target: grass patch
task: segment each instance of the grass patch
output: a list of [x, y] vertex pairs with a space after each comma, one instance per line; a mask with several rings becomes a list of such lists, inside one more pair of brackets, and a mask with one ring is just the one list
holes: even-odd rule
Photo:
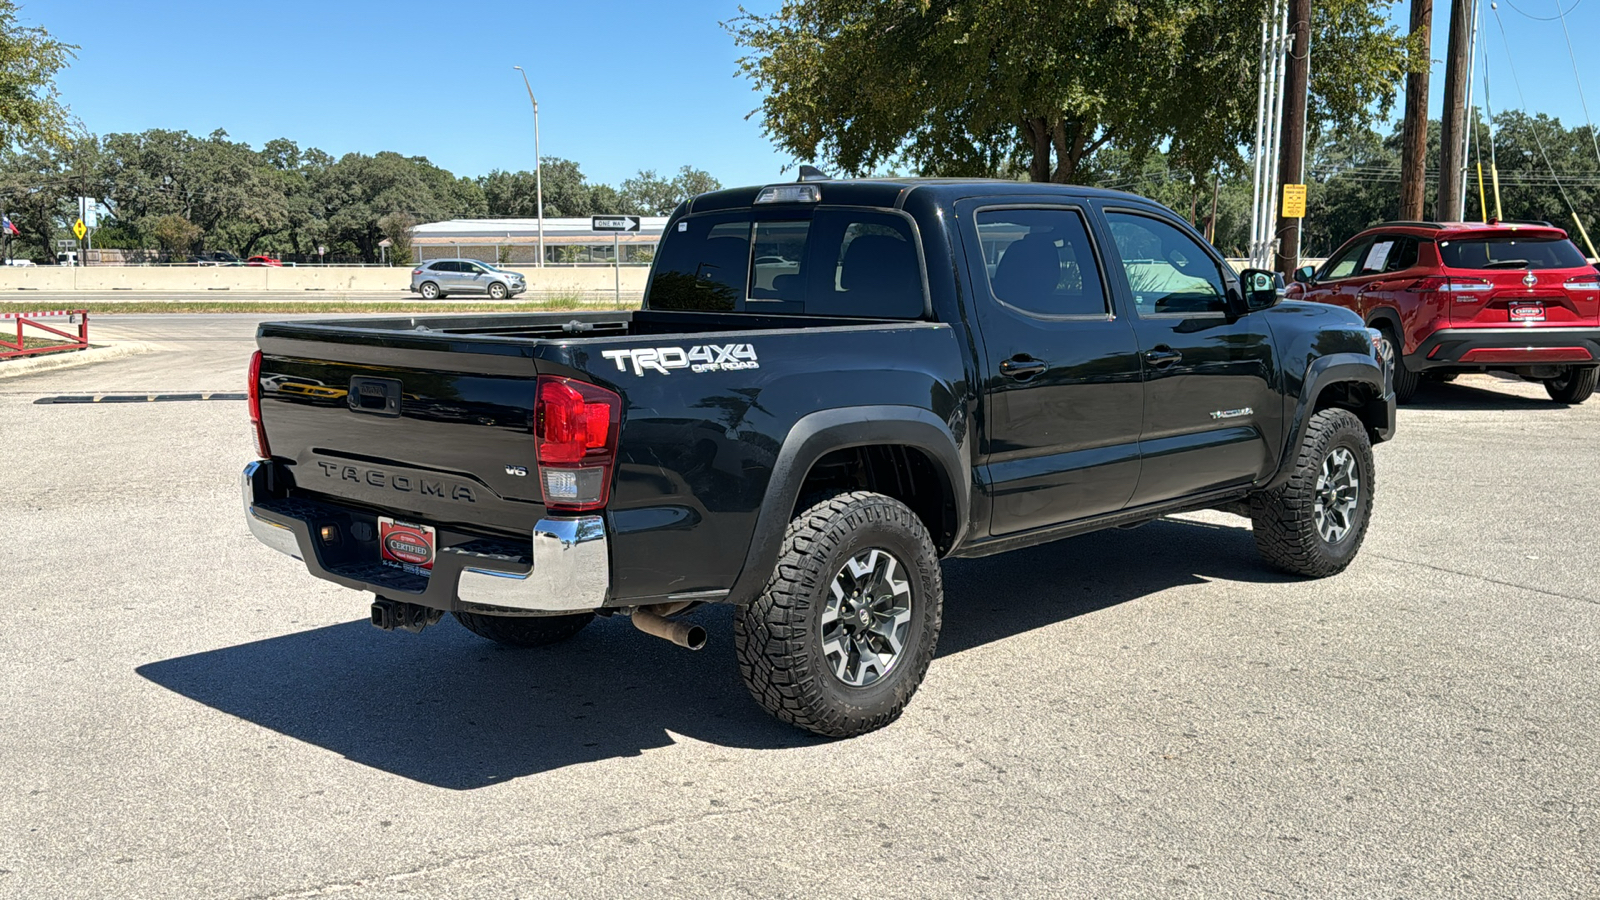
[[[568, 311], [602, 311], [615, 308], [612, 302], [585, 301], [579, 294], [553, 296], [547, 299], [505, 302], [482, 302], [447, 300], [430, 302], [422, 300], [372, 301], [351, 300], [261, 301], [177, 301], [143, 300], [99, 302], [93, 301], [71, 304], [72, 309], [86, 309], [90, 314], [209, 313], [358, 313], [427, 314]], [[40, 304], [0, 301], [0, 312], [35, 312]], [[624, 299], [622, 309], [638, 309], [638, 299]]]
[[[32, 350], [49, 348], [78, 349], [76, 343], [53, 338], [45, 338], [25, 336], [23, 338], [23, 350]], [[15, 352], [14, 335], [6, 335], [7, 346], [0, 346], [0, 353]], [[34, 356], [47, 354], [30, 354]]]

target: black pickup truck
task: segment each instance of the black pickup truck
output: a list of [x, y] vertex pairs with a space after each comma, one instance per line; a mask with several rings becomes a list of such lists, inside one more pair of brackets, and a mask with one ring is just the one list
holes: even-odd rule
[[821, 735], [854, 736], [893, 721], [916, 690], [933, 656], [944, 602], [939, 559], [992, 554], [1189, 510], [1217, 507], [1252, 517], [1258, 548], [1276, 566], [1312, 578], [1341, 572], [1361, 547], [1374, 497], [1373, 443], [1390, 438], [1395, 420], [1390, 375], [1361, 319], [1340, 307], [1284, 301], [1270, 272], [1234, 272], [1192, 228], [1164, 207], [1127, 193], [996, 180], [811, 180], [711, 193], [687, 201], [669, 218], [640, 311], [446, 316], [262, 324], [250, 373], [250, 405], [260, 456], [242, 475], [246, 520], [263, 543], [304, 561], [313, 575], [375, 595], [373, 624], [418, 631], [448, 611], [473, 632], [508, 645], [537, 646], [570, 637], [598, 615], [627, 615], [644, 631], [698, 648], [705, 632], [677, 615], [704, 602], [734, 604], [738, 666], [755, 699], [777, 717]]

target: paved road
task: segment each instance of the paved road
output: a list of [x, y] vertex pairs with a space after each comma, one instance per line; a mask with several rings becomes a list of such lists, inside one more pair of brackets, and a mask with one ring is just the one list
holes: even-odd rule
[[1318, 583], [1283, 579], [1261, 566], [1241, 520], [1209, 513], [947, 567], [948, 621], [925, 686], [901, 722], [860, 740], [820, 742], [770, 720], [745, 696], [734, 667], [727, 610], [701, 610], [712, 646], [695, 655], [605, 621], [548, 653], [500, 650], [448, 622], [417, 636], [372, 630], [361, 596], [309, 578], [297, 564], [253, 543], [241, 523], [235, 477], [250, 453], [241, 402], [33, 406], [42, 393], [238, 390], [251, 322], [208, 318], [181, 323], [185, 349], [0, 382], [0, 462], [9, 530], [4, 585], [10, 613], [0, 644], [0, 897], [127, 897], [1108, 896], [1594, 897], [1600, 894], [1600, 691], [1596, 690], [1600, 618], [1593, 509], [1600, 508], [1600, 401], [1567, 410], [1542, 401], [1542, 390], [1480, 378], [1429, 389], [1402, 415], [1399, 439], [1377, 449], [1382, 494], [1366, 549], [1347, 574]]

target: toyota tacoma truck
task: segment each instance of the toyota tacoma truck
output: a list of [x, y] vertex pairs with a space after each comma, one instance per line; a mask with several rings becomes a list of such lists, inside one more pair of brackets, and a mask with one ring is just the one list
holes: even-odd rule
[[1236, 273], [1187, 223], [1162, 206], [1133, 195], [1089, 188], [976, 180], [812, 180], [701, 194], [669, 217], [640, 310], [299, 321], [261, 324], [249, 374], [249, 408], [260, 457], [243, 471], [244, 514], [254, 535], [324, 579], [376, 595], [370, 614], [379, 627], [419, 630], [447, 612], [483, 638], [524, 648], [562, 641], [599, 616], [627, 616], [643, 631], [697, 649], [706, 632], [680, 614], [703, 603], [732, 604], [737, 665], [754, 699], [776, 717], [822, 736], [855, 736], [892, 722], [912, 697], [933, 658], [944, 603], [940, 559], [987, 555], [1212, 507], [1250, 516], [1264, 558], [1288, 572], [1317, 578], [1343, 571], [1361, 547], [1375, 496], [1373, 445], [1392, 436], [1395, 400], [1376, 334], [1349, 310], [1282, 299], [1281, 282], [1265, 270]]

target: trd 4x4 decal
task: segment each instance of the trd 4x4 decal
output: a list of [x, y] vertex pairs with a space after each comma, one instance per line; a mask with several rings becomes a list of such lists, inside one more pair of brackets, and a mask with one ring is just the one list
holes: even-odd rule
[[626, 372], [630, 366], [636, 375], [643, 376], [647, 369], [669, 375], [671, 370], [687, 368], [694, 373], [743, 370], [760, 368], [752, 343], [719, 345], [699, 345], [688, 348], [672, 347], [642, 348], [601, 351], [602, 358], [616, 362], [619, 371]]

